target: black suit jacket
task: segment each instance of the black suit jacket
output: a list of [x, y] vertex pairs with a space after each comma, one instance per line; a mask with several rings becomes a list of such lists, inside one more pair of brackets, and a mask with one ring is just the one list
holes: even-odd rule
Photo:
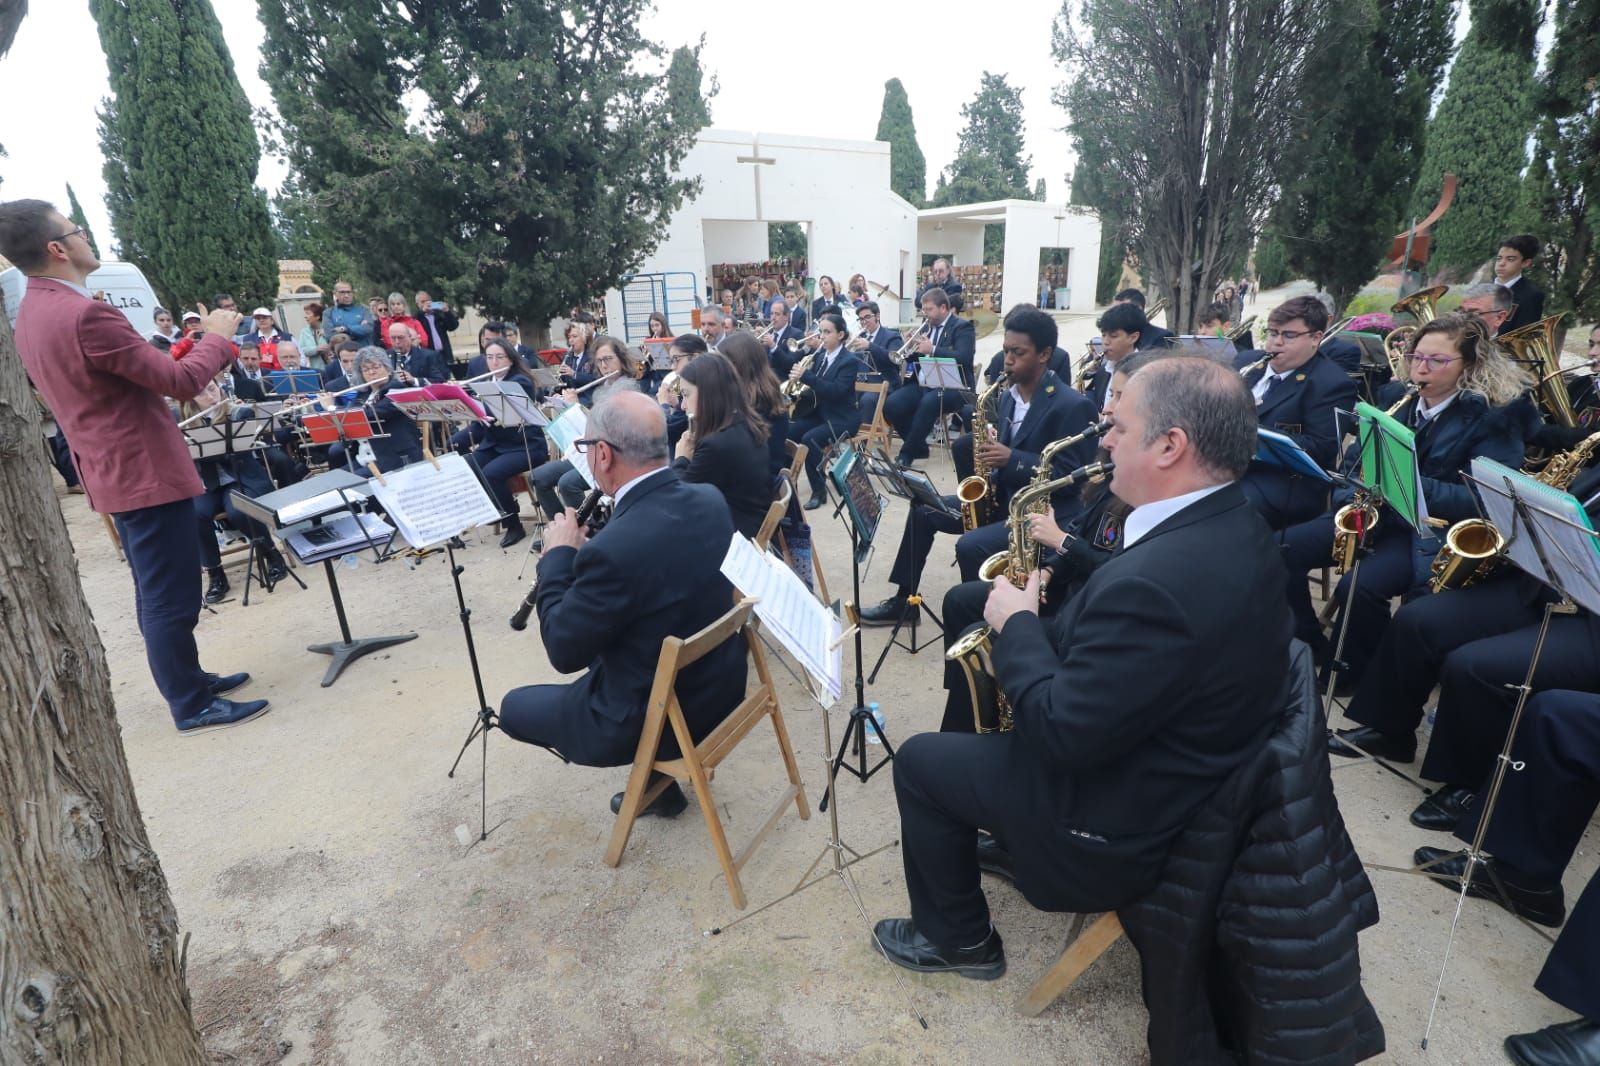
[[1015, 850], [1051, 846], [1052, 841], [1104, 855], [1102, 875], [1122, 881], [1107, 888], [1106, 896], [1132, 898], [1156, 882], [1171, 842], [1226, 777], [1259, 747], [1282, 712], [1291, 625], [1284, 603], [1286, 574], [1267, 527], [1237, 485], [1227, 485], [1172, 515], [1102, 565], [1062, 613], [1062, 652], [1055, 650], [1038, 615], [1014, 614], [994, 640], [995, 673], [1015, 712], [1015, 731], [1002, 736], [1013, 803], [1033, 813], [1034, 840], [1006, 842]]
[[265, 377], [252, 380], [245, 375], [236, 365], [230, 372], [233, 384], [235, 398], [241, 401], [266, 401], [267, 396]]
[[431, 329], [438, 334], [437, 344], [433, 344], [434, 338], [426, 335], [419, 340], [441, 354], [447, 365], [454, 361], [453, 350], [448, 333], [459, 326], [458, 316], [452, 310], [434, 311], [425, 308], [420, 308], [414, 317], [423, 324], [425, 330]]
[[[639, 735], [663, 639], [668, 636], [688, 637], [716, 620], [731, 607], [733, 590], [718, 568], [734, 529], [723, 496], [711, 485], [689, 485], [665, 469], [630, 488], [603, 530], [579, 549], [563, 547], [547, 550], [539, 561], [536, 603], [542, 640], [551, 665], [561, 673], [586, 672], [566, 687], [563, 706], [621, 734]], [[737, 635], [679, 674], [676, 691], [693, 735], [701, 739], [744, 698], [747, 660], [744, 639]]]
[[866, 366], [858, 356], [841, 347], [835, 354], [825, 373], [819, 373], [824, 354], [819, 350], [809, 369], [800, 376], [800, 382], [813, 388], [817, 401], [817, 417], [826, 422], [835, 435], [855, 432], [860, 424], [860, 408], [855, 389], [858, 374], [865, 372]]
[[748, 427], [741, 422], [727, 429], [696, 440], [692, 459], [678, 458], [672, 466], [683, 482], [710, 484], [719, 490], [728, 505], [734, 527], [741, 535], [753, 537], [759, 529], [773, 498], [773, 481], [768, 472], [768, 454], [765, 440], [758, 441]]
[[768, 349], [769, 361], [775, 374], [781, 379], [786, 378], [794, 365], [804, 356], [802, 352], [790, 353], [787, 348], [787, 341], [792, 340], [799, 341], [804, 335], [791, 323], [781, 331], [776, 331], [761, 343]]
[[1148, 329], [1140, 332], [1140, 339], [1136, 346], [1137, 350], [1146, 350], [1159, 347], [1170, 347], [1175, 336], [1173, 332], [1150, 322]]
[[1510, 288], [1511, 293], [1515, 306], [1512, 314], [1505, 320], [1497, 334], [1501, 335], [1530, 324], [1540, 321], [1544, 317], [1545, 294], [1540, 290], [1525, 276], [1521, 276]]
[[[1335, 411], [1352, 412], [1358, 399], [1356, 383], [1325, 354], [1319, 351], [1304, 365], [1274, 384], [1256, 408], [1260, 427], [1289, 436], [1324, 469], [1335, 468], [1341, 434]], [[1283, 514], [1317, 514], [1327, 502], [1328, 487], [1324, 482], [1295, 474], [1275, 464], [1252, 460], [1245, 479]], [[1263, 367], [1245, 375], [1245, 385], [1253, 389], [1266, 372]], [[1240, 361], [1254, 361], [1266, 353], [1249, 352], [1238, 357]]]
[[971, 322], [952, 313], [946, 320], [939, 333], [938, 340], [931, 353], [934, 357], [955, 358], [960, 365], [965, 379], [968, 383], [973, 382], [976, 338], [975, 328]]
[[[1345, 373], [1361, 373], [1363, 355], [1361, 346], [1355, 342], [1341, 337], [1335, 337], [1324, 341], [1319, 350], [1320, 354], [1330, 359]], [[1260, 352], [1252, 358], [1245, 361], [1246, 365], [1258, 358], [1265, 352]]]
[[[1025, 417], [1013, 433], [1010, 425], [1016, 403], [1009, 389], [1000, 395], [995, 425], [999, 442], [1011, 448], [1012, 453], [1006, 464], [993, 472], [1000, 489], [1000, 501], [1007, 506], [1014, 493], [1033, 479], [1043, 449], [1051, 442], [1077, 434], [1095, 421], [1097, 410], [1086, 398], [1047, 371], [1036, 388]], [[1097, 445], [1095, 441], [1085, 441], [1057, 453], [1052, 463], [1051, 478], [1058, 478], [1091, 461]], [[1066, 523], [1082, 510], [1078, 489], [1074, 487], [1052, 494], [1053, 509], [1058, 523]]]
[[432, 349], [414, 346], [404, 358], [396, 350], [389, 353], [398, 370], [404, 362], [404, 367], [418, 383], [442, 383], [451, 381], [449, 365], [440, 353]]
[[881, 374], [891, 383], [891, 389], [897, 387], [904, 381], [909, 380], [903, 377], [901, 369], [894, 364], [890, 357], [890, 353], [898, 350], [904, 345], [904, 339], [899, 331], [880, 326], [866, 352], [856, 354], [868, 364], [868, 370]]

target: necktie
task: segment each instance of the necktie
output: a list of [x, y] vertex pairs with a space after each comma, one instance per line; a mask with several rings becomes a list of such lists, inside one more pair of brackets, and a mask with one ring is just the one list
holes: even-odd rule
[[936, 349], [938, 345], [940, 333], [942, 332], [942, 326], [937, 326], [930, 331], [929, 338], [931, 347]]

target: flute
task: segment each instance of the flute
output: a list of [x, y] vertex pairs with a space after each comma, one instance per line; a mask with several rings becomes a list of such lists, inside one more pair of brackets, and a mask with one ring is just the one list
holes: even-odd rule
[[592, 382], [573, 391], [575, 395], [579, 395], [604, 383], [623, 372], [620, 370], [616, 370], [606, 374]]

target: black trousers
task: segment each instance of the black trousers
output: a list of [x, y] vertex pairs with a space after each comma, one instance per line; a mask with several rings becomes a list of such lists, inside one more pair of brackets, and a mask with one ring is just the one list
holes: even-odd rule
[[804, 461], [804, 467], [810, 489], [814, 494], [824, 491], [822, 464], [825, 454], [837, 438], [850, 435], [854, 430], [836, 430], [819, 415], [813, 414], [791, 421], [788, 432], [788, 439], [806, 447], [807, 451]]
[[257, 543], [258, 551], [271, 545], [269, 532], [263, 524], [245, 515], [237, 509], [232, 500], [232, 486], [209, 490], [194, 498], [192, 502], [201, 565], [208, 569], [221, 567], [220, 547], [217, 541], [214, 523], [216, 515], [225, 513], [231, 525], [246, 537]]
[[[1485, 839], [1485, 848], [1497, 858], [1543, 882], [1558, 883], [1600, 802], [1600, 695], [1556, 689], [1530, 698], [1512, 750], [1512, 758], [1525, 763], [1524, 770], [1507, 772]], [[1592, 877], [1569, 916], [1534, 986], [1553, 1000], [1591, 1020], [1600, 1021], [1600, 889], [1600, 876]], [[1455, 835], [1470, 843], [1482, 811], [1463, 820]], [[1487, 776], [1480, 794], [1487, 791]]]
[[903, 859], [914, 924], [930, 941], [947, 949], [973, 946], [984, 939], [990, 927], [989, 909], [979, 883], [976, 849], [977, 829], [986, 828], [1010, 850], [1018, 888], [1033, 906], [1052, 911], [1092, 913], [1115, 909], [1143, 896], [1156, 883], [1165, 855], [1137, 855], [1108, 842], [1082, 836], [1057, 823], [1045, 809], [1053, 805], [1049, 795], [1032, 795], [1011, 769], [1014, 734], [968, 735], [919, 732], [900, 745], [893, 764], [896, 795], [901, 817]]
[[[1393, 514], [1385, 514], [1370, 539], [1372, 551], [1362, 560], [1353, 598], [1350, 593], [1351, 573], [1340, 577], [1333, 595], [1341, 606], [1333, 628], [1336, 635], [1347, 611], [1350, 619], [1342, 657], [1352, 678], [1362, 677], [1389, 624], [1391, 600], [1413, 588], [1415, 555], [1411, 529]], [[1290, 579], [1287, 583], [1288, 602], [1295, 618], [1295, 636], [1316, 650], [1328, 643], [1318, 623], [1308, 582], [1301, 576], [1331, 563], [1335, 532], [1332, 514], [1325, 514], [1310, 521], [1289, 527], [1279, 537]]]
[[481, 473], [500, 512], [508, 516], [511, 523], [520, 525], [519, 510], [510, 486], [510, 479], [542, 463], [546, 456], [543, 440], [535, 447], [530, 437], [529, 447], [512, 447], [488, 441], [481, 443], [468, 455], [468, 461]]
[[58, 425], [53, 436], [48, 443], [49, 450], [53, 464], [69, 488], [79, 486], [79, 479], [72, 460], [69, 446], [62, 430]]
[[[1008, 541], [1008, 525], [1004, 522], [995, 522], [964, 532], [959, 515], [942, 512], [923, 505], [913, 505], [909, 513], [889, 579], [900, 594], [905, 595], [919, 589], [923, 570], [938, 533], [957, 535], [956, 556], [963, 582], [976, 579], [982, 563], [993, 554], [1006, 548]], [[952, 509], [957, 506], [956, 496], [947, 496], [943, 499]]]
[[208, 679], [200, 666], [194, 632], [201, 605], [200, 557], [192, 499], [182, 500], [112, 515], [135, 583], [137, 619], [151, 673], [175, 721], [182, 721], [204, 710], [211, 701]]
[[532, 472], [529, 481], [546, 519], [552, 519], [563, 509], [577, 509], [587, 492], [587, 483], [569, 461], [563, 459], [538, 465]]
[[[596, 712], [573, 697], [572, 685], [542, 684], [512, 689], [502, 700], [498, 725], [508, 736], [523, 742], [553, 748], [575, 764], [598, 767], [630, 766], [635, 759], [642, 729], [643, 708], [639, 720], [622, 723]], [[663, 732], [658, 752], [662, 758], [676, 758], [681, 754], [675, 734], [669, 726]]]
[[963, 403], [962, 393], [952, 389], [930, 389], [915, 384], [894, 390], [885, 400], [885, 417], [903, 441], [903, 452], [911, 458], [926, 458], [929, 454], [927, 440], [941, 414], [949, 415], [960, 411]]

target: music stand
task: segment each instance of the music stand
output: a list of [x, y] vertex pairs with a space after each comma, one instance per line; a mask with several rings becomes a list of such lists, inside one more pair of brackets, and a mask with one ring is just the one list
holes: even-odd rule
[[270, 371], [267, 376], [268, 391], [272, 396], [285, 397], [316, 393], [322, 391], [322, 382], [320, 372], [312, 369]]
[[[1560, 598], [1545, 604], [1527, 671], [1517, 690], [1517, 699], [1475, 832], [1467, 848], [1431, 862], [1407, 868], [1371, 864], [1376, 869], [1441, 879], [1429, 869], [1457, 857], [1464, 857], [1459, 893], [1421, 1046], [1426, 1051], [1459, 923], [1475, 874], [1481, 866], [1498, 897], [1510, 899], [1496, 871], [1487, 865], [1482, 848], [1505, 777], [1510, 770], [1524, 768], [1510, 757], [1527, 701], [1533, 693], [1533, 683], [1553, 614], [1574, 614], [1579, 604], [1592, 613], [1600, 614], [1600, 540], [1581, 504], [1573, 497], [1485, 457], [1474, 458], [1473, 471], [1462, 475], [1476, 490], [1481, 513], [1504, 537], [1503, 554], [1513, 565], [1555, 591]], [[1517, 917], [1547, 940], [1550, 936]]]
[[300, 416], [300, 427], [309, 443], [328, 447], [337, 442], [343, 446], [347, 471], [354, 473], [357, 448], [350, 447], [350, 442], [388, 436], [377, 432], [376, 425], [361, 406], [326, 412], [306, 412]]
[[[916, 608], [899, 616], [868, 678], [868, 683], [874, 683], [891, 649], [898, 646], [914, 655], [936, 643], [941, 643], [944, 634], [942, 621], [920, 594], [920, 569], [917, 575], [917, 588], [907, 597], [907, 605]], [[944, 514], [959, 517], [959, 513], [952, 510], [926, 473], [889, 464], [885, 470], [879, 464], [871, 468], [889, 493], [908, 499], [912, 506], [925, 506]], [[918, 641], [918, 619], [923, 612], [930, 618], [939, 635], [924, 641]], [[911, 632], [910, 643], [903, 642], [900, 635], [907, 622], [908, 613]]]
[[[923, 387], [937, 390], [939, 395], [938, 424], [946, 435], [945, 439], [948, 444], [948, 429], [945, 424], [949, 415], [957, 413], [968, 403], [976, 403], [976, 389], [969, 389], [964, 371], [959, 361], [953, 357], [944, 357], [928, 355], [918, 358], [918, 381]], [[955, 392], [956, 406], [952, 411], [945, 405], [951, 394]], [[907, 447], [912, 447], [914, 442], [907, 442]], [[919, 449], [923, 442], [915, 442]]]

